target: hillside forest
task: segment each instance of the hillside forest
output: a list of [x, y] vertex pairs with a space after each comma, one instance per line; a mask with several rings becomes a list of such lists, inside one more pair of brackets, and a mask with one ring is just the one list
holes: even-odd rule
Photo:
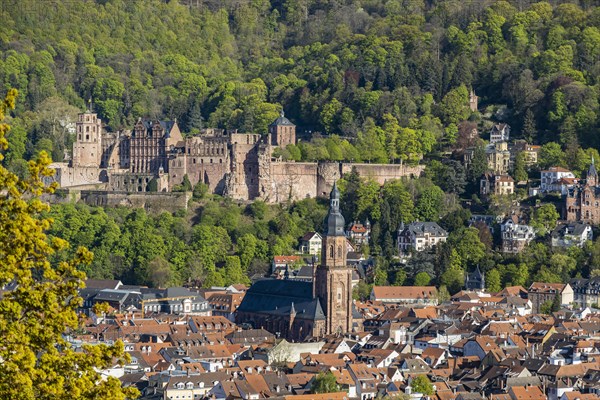
[[[282, 109], [298, 127], [300, 143], [276, 150], [276, 155], [291, 160], [336, 160], [427, 164], [423, 178], [389, 183], [382, 188], [352, 173], [342, 180], [343, 208], [347, 221], [370, 219], [373, 225], [372, 241], [364, 251], [374, 256], [374, 272], [368, 283], [384, 284], [438, 283], [453, 291], [461, 285], [464, 273], [478, 265], [487, 272], [489, 289], [539, 280], [550, 282], [597, 275], [600, 270], [600, 243], [589, 244], [588, 248], [552, 252], [542, 237], [517, 256], [503, 256], [494, 251], [499, 240], [482, 227], [466, 227], [469, 214], [461, 205], [464, 200], [476, 202], [477, 180], [486, 168], [483, 150], [487, 133], [494, 122], [506, 122], [512, 127], [511, 136], [542, 145], [538, 167], [528, 170], [516, 159], [513, 176], [539, 176], [539, 169], [559, 164], [582, 176], [600, 146], [600, 9], [588, 0], [571, 2], [415, 0], [170, 0], [71, 0], [67, 1], [5, 0], [0, 5], [0, 94], [16, 87], [20, 94], [7, 122], [12, 126], [3, 165], [20, 175], [27, 175], [26, 162], [44, 150], [56, 161], [66, 160], [73, 141], [72, 128], [76, 114], [90, 107], [97, 111], [109, 130], [127, 129], [140, 117], [176, 119], [186, 135], [199, 134], [202, 128], [213, 127], [263, 133]], [[271, 207], [259, 202], [248, 205], [209, 195], [199, 185], [189, 211], [151, 216], [142, 210], [93, 208], [81, 205], [59, 205], [50, 212], [55, 221], [50, 234], [90, 248], [96, 257], [87, 275], [156, 286], [197, 282], [206, 286], [248, 281], [249, 276], [266, 271], [271, 255], [293, 253], [305, 231], [320, 230], [327, 206], [314, 199]], [[432, 254], [423, 252], [401, 267], [392, 261], [398, 223], [419, 220], [437, 221], [451, 233], [447, 243]], [[531, 215], [534, 224], [547, 234], [558, 217], [557, 207], [550, 203]], [[477, 147], [472, 165], [465, 170], [460, 157], [466, 147]], [[486, 212], [501, 215], [511, 204], [499, 198]], [[477, 112], [468, 107], [471, 92], [480, 97]], [[369, 290], [365, 282], [358, 289], [363, 295]], [[475, 127], [483, 138], [469, 135]]]

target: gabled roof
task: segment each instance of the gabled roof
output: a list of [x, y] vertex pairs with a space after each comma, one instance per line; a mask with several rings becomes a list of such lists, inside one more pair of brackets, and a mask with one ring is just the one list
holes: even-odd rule
[[529, 294], [534, 293], [561, 293], [566, 286], [566, 284], [556, 283], [533, 282], [528, 291]]
[[293, 304], [296, 311], [296, 318], [305, 319], [317, 320], [325, 318], [323, 310], [318, 299], [313, 298], [313, 292], [312, 282], [292, 280], [262, 279], [254, 283], [246, 293], [246, 295], [237, 310], [239, 312], [252, 312], [276, 315], [289, 315]]

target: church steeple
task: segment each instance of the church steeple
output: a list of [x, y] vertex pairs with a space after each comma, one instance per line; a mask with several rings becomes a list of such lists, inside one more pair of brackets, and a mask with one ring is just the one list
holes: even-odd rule
[[321, 264], [317, 269], [315, 279], [315, 294], [319, 299], [326, 316], [325, 334], [350, 332], [352, 328], [352, 268], [347, 266], [346, 260], [347, 250], [347, 239], [345, 235], [345, 221], [340, 210], [340, 193], [336, 183], [334, 184], [330, 196], [330, 208], [325, 221], [326, 227], [322, 245]]
[[593, 155], [592, 158], [591, 164], [588, 170], [586, 180], [586, 184], [590, 186], [597, 186], [598, 182], [598, 175], [595, 166], [595, 161]]
[[340, 210], [340, 193], [335, 182], [330, 195], [330, 206], [326, 221], [327, 221], [326, 236], [345, 236], [345, 221], [343, 216]]

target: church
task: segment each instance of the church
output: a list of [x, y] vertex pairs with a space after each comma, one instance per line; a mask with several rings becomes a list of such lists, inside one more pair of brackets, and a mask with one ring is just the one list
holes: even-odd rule
[[352, 299], [352, 267], [347, 265], [346, 258], [347, 252], [345, 230], [345, 221], [340, 210], [340, 193], [335, 183], [330, 196], [330, 208], [325, 221], [326, 225], [321, 253], [321, 263], [314, 269], [312, 282], [283, 279], [263, 279], [256, 282], [251, 286], [237, 310], [236, 324], [248, 323], [255, 328], [263, 328], [282, 338], [293, 341], [303, 341], [313, 337], [362, 331], [361, 316], [355, 310]]
[[563, 212], [568, 222], [583, 222], [595, 225], [600, 224], [600, 187], [598, 179], [598, 175], [593, 157], [592, 161], [587, 173], [585, 183], [576, 185], [568, 190], [564, 200], [564, 208]]

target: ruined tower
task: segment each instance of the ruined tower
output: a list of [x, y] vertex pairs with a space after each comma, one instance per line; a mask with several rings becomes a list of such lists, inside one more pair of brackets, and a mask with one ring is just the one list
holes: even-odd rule
[[99, 168], [101, 163], [102, 155], [102, 124], [96, 113], [88, 110], [84, 113], [79, 114], [76, 124], [76, 139], [73, 145], [73, 152], [72, 163], [73, 167], [92, 167]]
[[271, 140], [271, 145], [280, 147], [285, 148], [289, 144], [295, 144], [296, 140], [296, 128], [294, 124], [286, 118], [283, 111], [281, 111], [280, 117], [273, 122], [269, 125], [269, 133]]
[[346, 259], [347, 250], [346, 248], [345, 221], [340, 211], [340, 193], [335, 183], [330, 195], [330, 206], [326, 221], [326, 230], [323, 238], [321, 264], [317, 267], [315, 279], [315, 294], [323, 307], [326, 318], [325, 334], [342, 333], [350, 332], [352, 328], [352, 268], [347, 266]]

